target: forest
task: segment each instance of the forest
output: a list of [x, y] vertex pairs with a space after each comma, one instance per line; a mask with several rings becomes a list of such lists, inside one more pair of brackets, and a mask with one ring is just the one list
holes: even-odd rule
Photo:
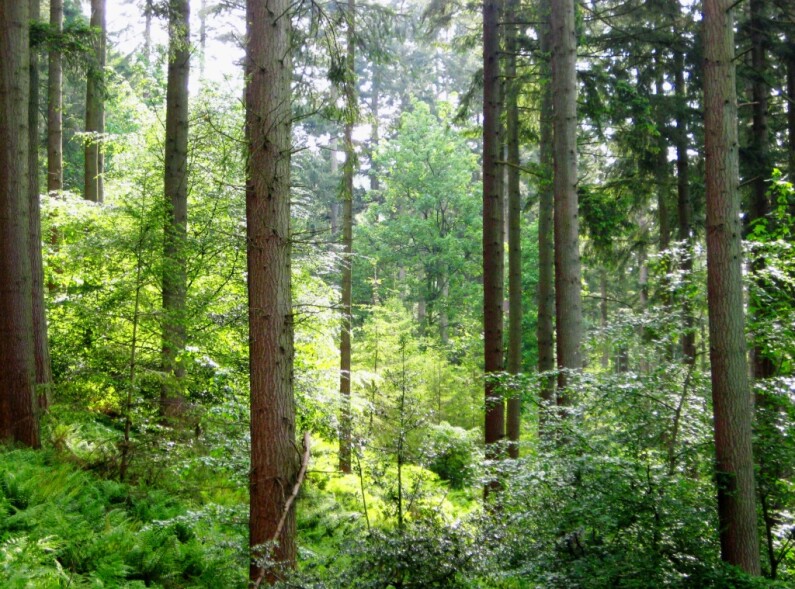
[[0, 0], [0, 588], [612, 589], [785, 589], [795, 584], [795, 2], [788, 0]]

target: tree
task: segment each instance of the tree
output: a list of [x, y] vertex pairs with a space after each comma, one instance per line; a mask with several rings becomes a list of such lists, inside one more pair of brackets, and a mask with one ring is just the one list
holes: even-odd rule
[[180, 413], [182, 397], [180, 380], [185, 376], [185, 366], [178, 358], [185, 348], [186, 330], [185, 306], [187, 285], [185, 248], [187, 235], [188, 158], [190, 43], [190, 13], [188, 0], [171, 0], [169, 6], [169, 57], [167, 91], [164, 187], [165, 207], [163, 279], [162, 366], [164, 382], [161, 392], [161, 411], [163, 415]]
[[500, 103], [499, 93], [500, 79], [498, 25], [499, 3], [495, 0], [485, 0], [483, 4], [483, 230], [483, 300], [485, 395], [485, 440], [488, 458], [499, 458], [499, 444], [505, 436], [504, 404], [492, 377], [503, 370], [503, 259], [504, 255], [503, 236], [503, 200], [497, 177], [503, 172], [498, 163], [501, 142], [500, 137], [499, 109]]
[[1, 0], [0, 5], [0, 129], [0, 359], [4, 368], [0, 373], [0, 439], [17, 441], [36, 448], [40, 445], [35, 390], [35, 363], [34, 354], [30, 233], [28, 125], [29, 71], [29, 3], [15, 0]]
[[285, 0], [247, 0], [246, 129], [248, 149], [246, 200], [249, 316], [249, 354], [251, 413], [250, 433], [251, 447], [249, 542], [254, 559], [250, 568], [251, 581], [274, 582], [278, 571], [267, 564], [274, 561], [293, 567], [296, 556], [294, 507], [286, 503], [298, 470], [295, 442], [295, 412], [293, 394], [293, 314], [291, 298], [290, 183], [291, 119], [290, 81], [291, 77], [289, 1]]
[[[538, 35], [540, 40], [540, 65], [542, 85], [541, 89], [539, 123], [539, 161], [541, 175], [538, 188], [539, 196], [538, 243], [539, 257], [538, 304], [537, 318], [538, 369], [541, 374], [551, 372], [555, 366], [554, 318], [555, 314], [555, 299], [554, 244], [553, 240], [554, 224], [554, 195], [552, 183], [553, 173], [553, 130], [552, 93], [550, 63], [550, 0], [543, 0], [540, 9], [540, 22]], [[549, 404], [554, 397], [554, 387], [550, 378], [542, 379], [541, 400]]]
[[[513, 374], [521, 373], [522, 347], [522, 294], [521, 249], [521, 202], [519, 168], [520, 164], [519, 143], [519, 110], [518, 99], [521, 85], [516, 74], [516, 67], [518, 48], [518, 28], [511, 24], [506, 38], [507, 65], [506, 69], [507, 87], [506, 98], [507, 170], [509, 276], [509, 304], [508, 371]], [[513, 458], [518, 458], [521, 421], [521, 401], [519, 396], [515, 394], [507, 401], [507, 417], [506, 432], [509, 443], [509, 455]], [[510, 24], [518, 20], [518, 0], [512, 0], [507, 4], [506, 19]]]
[[[41, 237], [39, 166], [39, 102], [40, 88], [38, 67], [39, 61], [37, 51], [31, 51], [29, 71], [28, 142], [28, 168], [30, 256], [32, 285], [32, 301], [35, 373], [35, 378], [39, 407], [46, 409], [49, 403], [49, 390], [52, 380], [44, 296], [44, 282]], [[29, 0], [29, 17], [32, 22], [38, 22], [41, 16], [39, 0]]]
[[582, 315], [577, 181], [577, 103], [575, 12], [575, 0], [563, 0], [551, 2], [550, 40], [552, 55], [552, 83], [554, 136], [553, 141], [554, 175], [553, 179], [554, 195], [554, 228], [557, 366], [560, 370], [558, 404], [565, 405], [570, 402], [564, 390], [567, 382], [566, 370], [578, 370], [584, 367], [581, 346], [583, 328]]
[[340, 398], [341, 406], [340, 431], [339, 468], [344, 473], [351, 473], [352, 418], [351, 413], [351, 349], [353, 238], [353, 183], [355, 160], [353, 141], [354, 114], [356, 110], [355, 53], [355, 0], [348, 0], [347, 11], [346, 94], [346, 116], [344, 134], [344, 148], [346, 157], [344, 167], [342, 194], [342, 241], [343, 257], [341, 287], [342, 324], [340, 334]]
[[94, 59], [87, 76], [86, 95], [86, 114], [85, 129], [86, 133], [91, 134], [86, 143], [85, 150], [85, 182], [84, 197], [88, 200], [101, 203], [104, 199], [104, 186], [103, 182], [104, 164], [104, 156], [101, 148], [102, 138], [105, 128], [105, 110], [104, 106], [105, 86], [104, 70], [106, 59], [106, 35], [105, 0], [91, 0], [91, 13], [90, 24], [96, 36], [94, 42]]
[[752, 574], [760, 573], [754, 482], [754, 467], [751, 436], [751, 397], [747, 372], [742, 277], [741, 221], [739, 211], [739, 171], [734, 53], [733, 7], [731, 0], [705, 0], [703, 6], [704, 46], [704, 108], [707, 223], [708, 302], [712, 390], [721, 553], [722, 559]]
[[[57, 43], [50, 49], [48, 68], [48, 109], [47, 148], [48, 162], [47, 185], [48, 192], [63, 190], [63, 101], [62, 90], [63, 78], [62, 53]], [[64, 16], [63, 0], [50, 0], [50, 27], [54, 35], [62, 33]]]

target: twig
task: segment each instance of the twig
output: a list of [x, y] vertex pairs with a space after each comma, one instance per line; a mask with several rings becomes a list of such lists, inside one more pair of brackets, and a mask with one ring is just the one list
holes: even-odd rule
[[[285, 503], [283, 512], [272, 537], [269, 544], [272, 546], [276, 543], [282, 531], [293, 503], [298, 495], [306, 474], [310, 456], [311, 440], [309, 432], [305, 432], [303, 439], [304, 452], [301, 467], [298, 473], [297, 479], [291, 494]], [[254, 584], [254, 589], [258, 589], [267, 571], [263, 566], [257, 579]]]

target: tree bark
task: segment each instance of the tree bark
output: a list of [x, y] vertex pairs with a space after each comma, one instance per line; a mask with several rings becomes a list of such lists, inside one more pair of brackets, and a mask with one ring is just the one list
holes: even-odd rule
[[[788, 167], [790, 178], [795, 177], [795, 51], [791, 51], [787, 60], [786, 70], [787, 72], [787, 87], [788, 105], [787, 109], [788, 145]], [[795, 34], [790, 33], [787, 38], [790, 47], [795, 46]], [[795, 202], [791, 208], [792, 214], [795, 214]]]
[[[293, 314], [291, 296], [291, 246], [290, 235], [291, 73], [289, 0], [247, 0], [246, 133], [249, 152], [246, 195], [251, 399], [250, 543], [253, 559], [250, 569], [251, 580], [272, 583], [280, 577], [277, 569], [263, 566], [263, 557], [288, 567], [295, 566], [296, 552], [294, 507], [287, 505], [288, 495], [296, 481], [299, 460], [295, 438], [295, 411], [293, 393]], [[284, 515], [284, 522], [280, 529], [278, 524]]]
[[[764, 220], [770, 212], [770, 203], [767, 195], [768, 181], [772, 174], [772, 167], [769, 148], [770, 137], [768, 127], [768, 88], [764, 78], [767, 67], [766, 44], [764, 16], [765, 0], [750, 0], [750, 25], [752, 72], [752, 86], [751, 90], [752, 114], [751, 144], [748, 152], [750, 161], [751, 203], [747, 217], [749, 228], [755, 222]], [[751, 351], [751, 364], [754, 378], [759, 379], [772, 377], [776, 371], [773, 360], [766, 356], [761, 342], [757, 340]], [[753, 271], [758, 272], [764, 269], [765, 263], [763, 259], [757, 256], [751, 262]], [[753, 313], [761, 318], [765, 311], [761, 308], [756, 308]], [[759, 283], [758, 288], [764, 287]]]
[[751, 438], [751, 397], [747, 373], [742, 278], [741, 223], [740, 219], [737, 117], [732, 0], [703, 0], [704, 60], [705, 160], [707, 221], [708, 302], [711, 369], [721, 554], [723, 560], [753, 575], [760, 575], [760, 559], [756, 519], [753, 456]]
[[[522, 316], [521, 217], [521, 202], [519, 168], [520, 163], [519, 142], [519, 114], [518, 103], [520, 84], [517, 78], [516, 64], [518, 49], [518, 31], [515, 25], [510, 25], [506, 40], [507, 59], [506, 76], [507, 95], [506, 93], [507, 167], [508, 230], [509, 268], [509, 328], [508, 373], [517, 374], [522, 371]], [[508, 399], [506, 431], [509, 444], [508, 450], [510, 458], [518, 458], [521, 423], [521, 401], [517, 392]], [[518, 0], [509, 0], [507, 8], [507, 20], [510, 24], [518, 19]]]
[[567, 371], [583, 369], [583, 360], [581, 346], [583, 328], [582, 324], [581, 277], [578, 233], [579, 229], [577, 183], [577, 121], [576, 100], [577, 96], [575, 20], [574, 0], [552, 1], [551, 14], [552, 84], [554, 120], [554, 192], [555, 206], [554, 213], [557, 352], [557, 364], [561, 371], [558, 381], [559, 389], [557, 401], [560, 406], [571, 403], [565, 390], [567, 383]]
[[[542, 60], [539, 65], [542, 85], [539, 124], [539, 157], [542, 176], [539, 183], [539, 209], [538, 230], [539, 266], [537, 325], [538, 355], [538, 369], [541, 374], [551, 372], [555, 367], [554, 319], [556, 312], [554, 283], [555, 279], [553, 234], [554, 230], [553, 151], [553, 124], [550, 52], [550, 0], [542, 0], [541, 11], [541, 24], [539, 34]], [[542, 401], [548, 404], [554, 400], [554, 384], [551, 378], [543, 378], [540, 393]]]
[[[48, 73], [48, 163], [47, 186], [48, 192], [59, 191], [63, 189], [63, 150], [62, 145], [63, 135], [62, 112], [63, 108], [62, 91], [63, 73], [62, 64], [62, 52], [55, 47], [49, 54]], [[50, 0], [50, 26], [53, 33], [62, 33], [64, 16], [63, 9], [63, 0]]]
[[105, 126], [104, 93], [105, 95], [104, 70], [106, 59], [106, 33], [105, 0], [91, 0], [91, 13], [90, 26], [95, 29], [98, 36], [94, 45], [94, 59], [87, 76], [85, 132], [91, 134], [86, 144], [85, 151], [85, 183], [84, 196], [87, 200], [100, 203], [104, 200], [103, 174], [104, 170], [104, 158], [101, 144]]
[[[484, 367], [486, 379], [485, 386], [485, 441], [487, 458], [498, 458], [501, 453], [499, 448], [505, 434], [504, 403], [493, 380], [493, 374], [503, 371], [503, 274], [504, 256], [503, 233], [503, 208], [499, 177], [502, 171], [497, 162], [501, 143], [499, 116], [500, 99], [499, 95], [500, 79], [499, 62], [498, 17], [499, 3], [495, 0], [485, 0], [483, 4], [483, 70], [484, 74], [483, 111], [483, 268], [484, 303]], [[497, 485], [491, 485], [492, 490], [496, 490]]]
[[169, 0], [169, 57], [167, 86], [164, 191], [165, 202], [164, 247], [162, 286], [162, 302], [163, 306], [161, 368], [164, 378], [161, 389], [160, 410], [162, 416], [176, 416], [183, 412], [184, 398], [182, 382], [185, 375], [185, 364], [178, 359], [184, 349], [186, 340], [186, 319], [185, 315], [187, 283], [186, 268], [186, 258], [188, 175], [189, 96], [190, 50], [190, 13], [188, 0]]
[[[684, 74], [685, 64], [683, 51], [677, 48], [674, 53], [674, 88], [676, 100], [676, 131], [675, 138], [677, 157], [676, 163], [677, 175], [677, 205], [678, 239], [684, 244], [685, 250], [681, 263], [681, 270], [687, 281], [691, 275], [693, 266], [692, 206], [690, 192], [690, 182], [688, 149], [689, 145], [686, 113], [687, 105], [687, 97]], [[696, 355], [694, 322], [690, 300], [686, 294], [682, 297], [683, 331], [680, 343], [685, 364], [694, 364]]]
[[[30, 254], [32, 285], [32, 305], [35, 368], [38, 405], [40, 409], [45, 410], [49, 407], [52, 378], [45, 308], [40, 203], [39, 162], [39, 102], [40, 96], [39, 61], [37, 52], [31, 52], [29, 69], [28, 142], [28, 169]], [[29, 0], [29, 17], [31, 21], [39, 21], [41, 17], [40, 0]]]
[[356, 104], [355, 73], [355, 0], [347, 0], [347, 42], [346, 65], [348, 78], [346, 87], [347, 115], [344, 132], [345, 161], [342, 200], [342, 235], [343, 257], [341, 292], [342, 321], [340, 347], [340, 400], [341, 406], [339, 452], [339, 470], [344, 473], [351, 473], [352, 429], [351, 400], [351, 352], [352, 302], [353, 228], [353, 184], [355, 155], [352, 137]]
[[0, 360], [3, 368], [0, 372], [0, 440], [11, 440], [33, 447], [40, 446], [36, 400], [30, 231], [28, 125], [29, 77], [29, 3], [17, 0], [0, 0], [0, 125]]

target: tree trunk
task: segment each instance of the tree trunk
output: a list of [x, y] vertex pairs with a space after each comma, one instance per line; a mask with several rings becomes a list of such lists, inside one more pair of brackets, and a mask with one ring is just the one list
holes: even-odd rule
[[342, 321], [340, 347], [340, 400], [341, 406], [339, 452], [339, 470], [344, 473], [351, 473], [352, 429], [351, 400], [351, 352], [352, 305], [353, 221], [353, 187], [355, 156], [353, 141], [354, 112], [356, 105], [355, 72], [355, 0], [348, 0], [347, 7], [348, 14], [346, 68], [348, 77], [346, 89], [347, 111], [344, 133], [345, 158], [342, 203], [342, 234], [343, 258], [341, 293]]
[[[675, 137], [677, 157], [676, 163], [677, 175], [677, 204], [678, 238], [684, 244], [685, 252], [682, 259], [681, 268], [685, 280], [689, 280], [692, 273], [693, 265], [692, 206], [690, 194], [690, 182], [688, 149], [689, 145], [686, 113], [687, 101], [684, 73], [685, 68], [684, 53], [678, 48], [674, 53], [674, 81], [676, 101], [676, 133]], [[690, 300], [686, 292], [682, 297], [683, 331], [680, 343], [685, 364], [694, 364], [696, 355], [694, 322]]]
[[[30, 52], [29, 83], [28, 127], [29, 131], [28, 144], [28, 175], [29, 202], [30, 212], [29, 219], [31, 276], [32, 280], [32, 308], [37, 397], [40, 409], [45, 410], [49, 407], [52, 378], [44, 297], [44, 282], [42, 252], [40, 201], [39, 166], [39, 112], [40, 84], [38, 67], [39, 61], [37, 52]], [[40, 0], [29, 0], [29, 20], [38, 22], [41, 18]]]
[[369, 176], [370, 180], [370, 190], [377, 190], [380, 188], [379, 181], [379, 172], [378, 167], [372, 156], [376, 153], [379, 141], [379, 111], [380, 89], [380, 71], [378, 65], [374, 63], [372, 66], [373, 70], [371, 97], [371, 114], [372, 118], [371, 139], [371, 151], [370, 172]]
[[104, 171], [104, 158], [101, 145], [105, 124], [104, 99], [105, 92], [104, 81], [104, 70], [106, 59], [106, 35], [105, 0], [91, 0], [91, 14], [90, 25], [96, 30], [98, 37], [95, 42], [94, 49], [94, 59], [87, 76], [86, 109], [85, 132], [91, 134], [87, 141], [85, 149], [85, 185], [84, 196], [87, 200], [100, 203], [104, 201], [104, 191], [102, 175]]
[[17, 0], [0, 0], [0, 125], [0, 358], [3, 368], [0, 372], [0, 440], [18, 442], [33, 447], [40, 446], [36, 401], [30, 233], [28, 126], [29, 74], [29, 3]]
[[[62, 112], [63, 108], [62, 89], [63, 76], [61, 51], [55, 48], [49, 52], [48, 101], [48, 163], [47, 186], [48, 192], [63, 190], [63, 156], [62, 139], [63, 135]], [[61, 33], [63, 29], [63, 0], [50, 0], [50, 26], [53, 33]]]
[[288, 496], [297, 478], [298, 468], [295, 435], [295, 411], [293, 393], [293, 314], [291, 298], [290, 182], [291, 126], [292, 115], [290, 95], [291, 73], [289, 0], [247, 0], [246, 130], [249, 153], [246, 196], [251, 400], [250, 545], [254, 559], [250, 568], [251, 581], [261, 579], [270, 584], [279, 578], [278, 569], [262, 567], [264, 559], [291, 567], [295, 565], [296, 554], [294, 506], [286, 509]]
[[[505, 103], [506, 110], [507, 148], [507, 179], [509, 271], [509, 328], [508, 373], [517, 374], [522, 371], [522, 289], [521, 246], [521, 202], [519, 168], [520, 163], [519, 142], [519, 116], [518, 101], [520, 84], [517, 78], [516, 63], [518, 50], [517, 29], [515, 25], [509, 25], [509, 31], [506, 38], [507, 64], [506, 71], [506, 80], [507, 91]], [[515, 393], [508, 399], [506, 431], [509, 444], [508, 450], [510, 458], [518, 458], [521, 421], [521, 403], [519, 395]], [[513, 24], [518, 18], [518, 0], [510, 0], [507, 9], [507, 21]]]
[[711, 366], [721, 558], [753, 575], [760, 575], [760, 560], [757, 529], [754, 484], [754, 466], [751, 439], [751, 395], [748, 381], [744, 326], [742, 274], [741, 224], [739, 212], [737, 112], [734, 57], [733, 0], [704, 0], [703, 15], [705, 59], [704, 68], [705, 158], [707, 221], [708, 304]]
[[[554, 338], [555, 294], [554, 252], [553, 233], [554, 229], [553, 154], [553, 127], [551, 71], [549, 58], [550, 48], [550, 31], [549, 27], [550, 7], [550, 0], [542, 0], [541, 15], [542, 24], [539, 32], [541, 51], [541, 61], [539, 65], [542, 87], [539, 123], [539, 144], [541, 176], [539, 184], [539, 209], [538, 230], [539, 268], [537, 326], [538, 354], [538, 370], [542, 373], [547, 373], [555, 369]], [[551, 378], [543, 378], [541, 384], [540, 396], [544, 403], [551, 403], [554, 398], [554, 384]]]
[[[788, 169], [790, 178], [795, 177], [795, 51], [791, 51], [787, 60], [786, 68], [787, 74], [787, 87], [788, 105], [787, 109], [788, 133]], [[795, 34], [790, 33], [787, 38], [791, 48], [795, 45]], [[795, 202], [791, 208], [792, 215], [795, 215]]]
[[204, 79], [206, 60], [207, 32], [206, 23], [207, 25], [207, 0], [202, 0], [199, 15], [200, 26], [199, 31], [199, 39], [200, 49], [199, 53], [200, 65], [200, 79]]
[[[485, 0], [483, 7], [483, 57], [484, 63], [483, 120], [483, 236], [484, 340], [485, 398], [485, 438], [487, 458], [495, 459], [500, 456], [499, 444], [504, 437], [504, 404], [491, 376], [503, 370], [503, 267], [504, 263], [503, 228], [503, 208], [499, 177], [502, 171], [498, 163], [500, 145], [499, 98], [500, 73], [499, 68], [498, 13], [500, 4], [495, 0]], [[497, 485], [489, 485], [496, 491]]]
[[184, 349], [186, 340], [186, 320], [185, 313], [187, 282], [186, 271], [186, 250], [188, 178], [189, 86], [190, 58], [190, 16], [188, 0], [170, 0], [169, 11], [169, 57], [167, 87], [164, 185], [165, 211], [162, 289], [162, 302], [163, 306], [161, 368], [164, 380], [161, 387], [160, 410], [163, 416], [178, 416], [184, 409], [183, 381], [185, 374], [185, 365], [179, 358]]
[[607, 294], [607, 270], [603, 267], [600, 271], [600, 327], [602, 328], [604, 341], [602, 348], [602, 352], [600, 361], [601, 367], [605, 370], [609, 369], [610, 357], [610, 344], [609, 339], [606, 335], [606, 331], [609, 323], [608, 303]]
[[567, 382], [567, 370], [579, 370], [584, 367], [581, 346], [583, 327], [582, 323], [581, 278], [578, 232], [577, 157], [577, 119], [576, 102], [577, 94], [575, 17], [574, 0], [552, 1], [551, 16], [552, 81], [554, 121], [554, 191], [555, 207], [554, 211], [557, 360], [558, 368], [562, 370], [558, 379], [559, 391], [557, 400], [559, 405], [568, 405], [570, 401], [565, 390]]
[[[751, 55], [752, 63], [752, 116], [751, 145], [748, 151], [750, 161], [751, 203], [747, 217], [749, 228], [754, 222], [764, 220], [770, 212], [770, 205], [767, 194], [768, 181], [772, 174], [772, 167], [769, 149], [770, 138], [768, 128], [768, 88], [764, 78], [767, 67], [765, 25], [763, 21], [765, 0], [750, 0]], [[773, 377], [775, 371], [775, 365], [771, 358], [766, 356], [761, 342], [757, 340], [751, 351], [753, 377], [757, 379]], [[765, 263], [761, 257], [756, 257], [751, 261], [752, 271], [758, 272], [764, 269]], [[758, 305], [754, 305], [754, 314], [761, 317], [766, 312]], [[763, 284], [758, 284], [757, 288], [764, 288]]]

